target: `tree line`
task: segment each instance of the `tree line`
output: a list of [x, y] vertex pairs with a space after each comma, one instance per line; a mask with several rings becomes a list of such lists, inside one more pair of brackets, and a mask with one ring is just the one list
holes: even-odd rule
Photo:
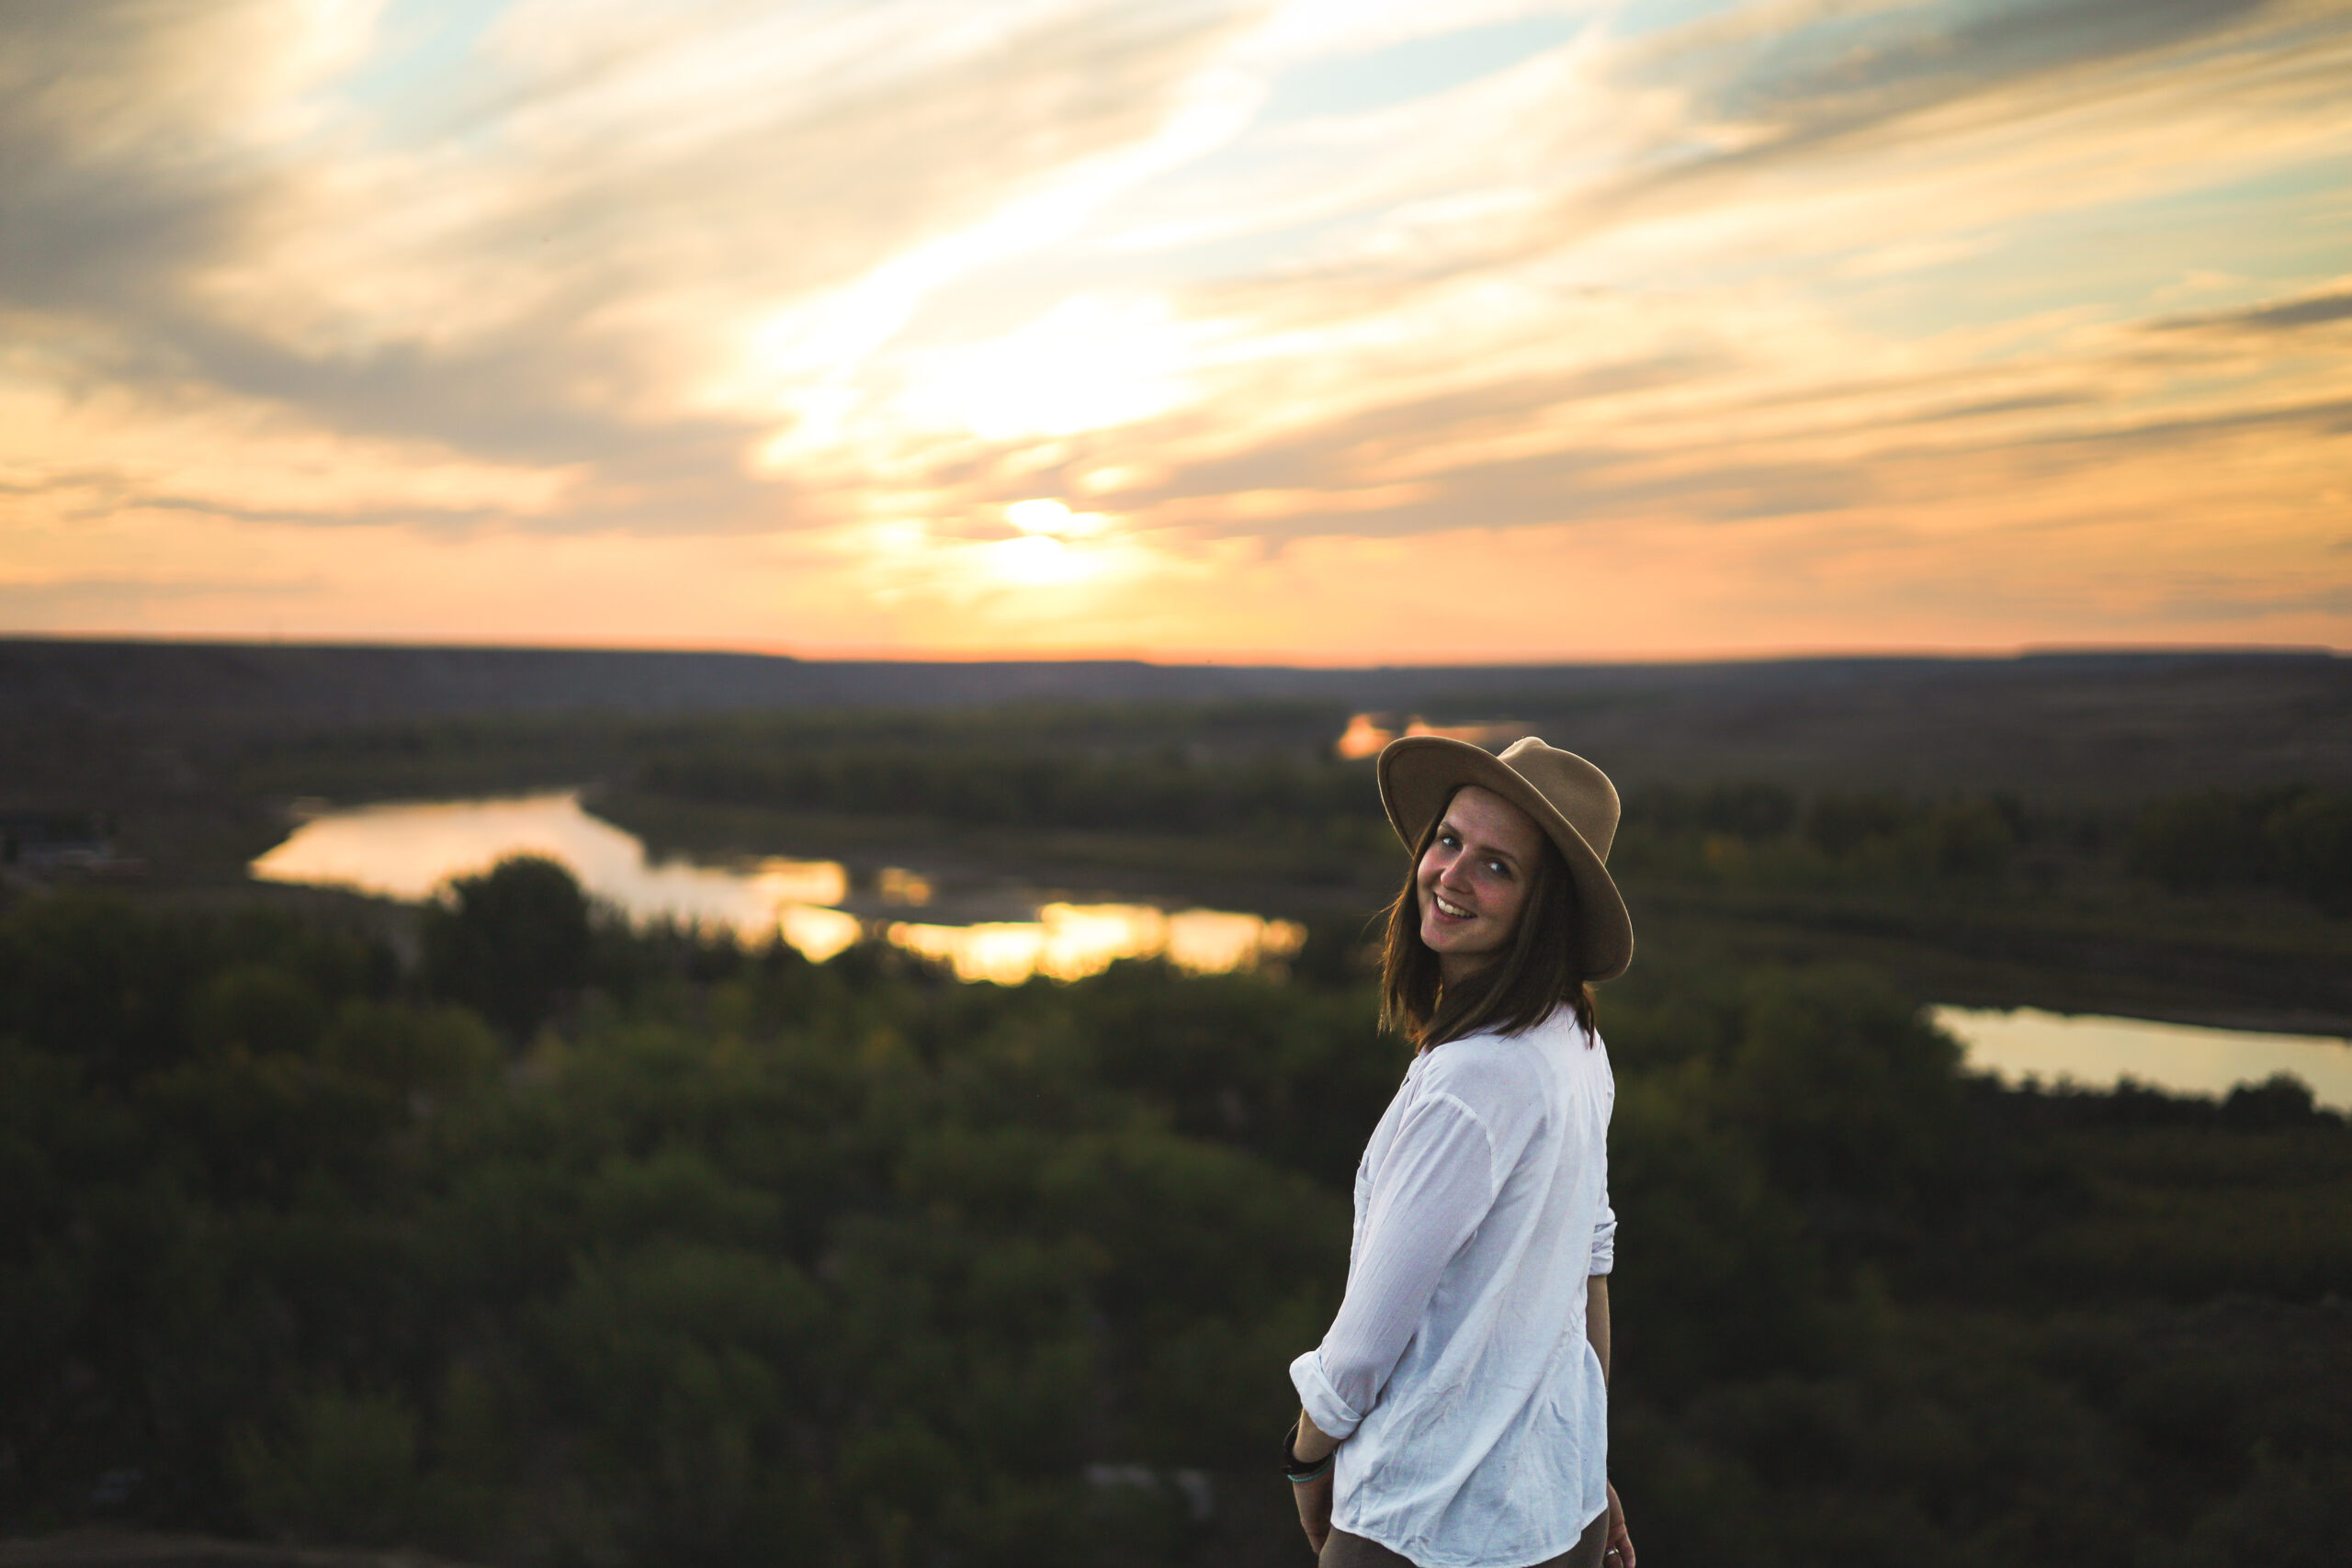
[[[602, 919], [559, 867], [520, 861], [467, 883], [425, 919], [413, 960], [368, 936], [259, 911], [169, 912], [66, 896], [23, 898], [0, 916], [0, 1512], [24, 1530], [107, 1518], [324, 1543], [402, 1544], [512, 1564], [1273, 1563], [1304, 1561], [1268, 1456], [1291, 1404], [1283, 1365], [1321, 1333], [1344, 1278], [1353, 1163], [1407, 1061], [1344, 952], [1305, 954], [1294, 973], [1190, 977], [1142, 962], [1072, 985], [965, 986], [896, 951], [860, 946], [833, 960]], [[1621, 1219], [1614, 1469], [1646, 1548], [1667, 1562], [2317, 1563], [2352, 1530], [2352, 1419], [2332, 1393], [2352, 1372], [2352, 1130], [2283, 1080], [2215, 1105], [2157, 1095], [2021, 1092], [1973, 1079], [1909, 998], [1867, 970], [1764, 968], [1667, 951], [1601, 998], [1619, 1086], [1611, 1179]]]
[[[2167, 795], [2132, 807], [2037, 803], [2013, 792], [1922, 795], [1890, 789], [1802, 791], [1770, 780], [1729, 780], [1696, 785], [1635, 782], [1625, 790], [1618, 852], [1627, 872], [1734, 881], [1920, 887], [2121, 877], [2189, 895], [2233, 887], [2273, 888], [2336, 914], [2352, 911], [2352, 791], [2301, 785]], [[651, 797], [770, 811], [901, 816], [961, 829], [1097, 829], [1193, 835], [1279, 834], [1386, 853], [1387, 838], [1365, 763], [1311, 751], [1151, 744], [1134, 730], [1106, 738], [1079, 728], [1037, 736], [959, 732], [950, 746], [930, 738], [860, 732], [817, 746], [752, 747], [686, 734], [646, 744], [631, 761], [628, 787]]]

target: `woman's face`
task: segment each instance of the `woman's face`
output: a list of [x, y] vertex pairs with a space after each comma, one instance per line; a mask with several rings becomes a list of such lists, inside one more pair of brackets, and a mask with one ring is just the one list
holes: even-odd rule
[[1438, 955], [1441, 977], [1450, 981], [1475, 970], [1508, 946], [1521, 911], [1544, 840], [1542, 830], [1527, 814], [1489, 790], [1471, 784], [1457, 791], [1446, 807], [1433, 839], [1416, 868], [1415, 881], [1421, 940]]

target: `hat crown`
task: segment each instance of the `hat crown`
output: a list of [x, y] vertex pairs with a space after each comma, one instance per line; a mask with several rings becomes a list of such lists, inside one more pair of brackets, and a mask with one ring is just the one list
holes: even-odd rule
[[1600, 769], [1580, 756], [1550, 746], [1538, 738], [1528, 735], [1505, 749], [1497, 759], [1521, 776], [1575, 829], [1600, 859], [1606, 862], [1621, 816], [1621, 803], [1612, 784]]

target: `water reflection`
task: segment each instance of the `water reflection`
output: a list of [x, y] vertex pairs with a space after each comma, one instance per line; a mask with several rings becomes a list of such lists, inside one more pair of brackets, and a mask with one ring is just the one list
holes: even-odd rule
[[[260, 880], [343, 886], [412, 901], [432, 897], [451, 879], [484, 871], [509, 854], [537, 853], [569, 866], [590, 894], [640, 921], [666, 919], [764, 942], [772, 933], [820, 963], [866, 935], [869, 922], [839, 906], [850, 898], [850, 879], [839, 862], [767, 859], [731, 868], [648, 859], [638, 838], [585, 812], [574, 792], [496, 800], [382, 805], [317, 814], [248, 868]], [[1017, 985], [1036, 973], [1065, 980], [1097, 973], [1119, 958], [1162, 956], [1192, 973], [1219, 973], [1291, 955], [1304, 941], [1303, 927], [1250, 914], [1193, 908], [1170, 913], [1148, 905], [1046, 902], [1030, 920], [876, 922], [885, 940], [951, 964], [960, 978]], [[905, 867], [887, 867], [877, 876], [873, 894], [883, 907], [903, 910], [933, 907], [938, 891], [931, 878]]]
[[1388, 716], [1357, 712], [1335, 744], [1336, 754], [1345, 760], [1359, 760], [1374, 756], [1400, 733], [1407, 736], [1435, 736], [1462, 740], [1491, 749], [1527, 733], [1524, 724], [1510, 719], [1476, 721], [1455, 726], [1433, 726], [1415, 715], [1400, 731], [1391, 726]]
[[2258, 1082], [2278, 1073], [2290, 1073], [2312, 1088], [2320, 1104], [2352, 1110], [2352, 1043], [2329, 1037], [2263, 1033], [2089, 1015], [2069, 1016], [2025, 1009], [2006, 1011], [1939, 1007], [1929, 1010], [1934, 1021], [1963, 1043], [1969, 1066], [2012, 1080], [2069, 1081], [2088, 1088], [2109, 1088], [2125, 1077], [2175, 1093], [2220, 1096], [2239, 1083]]
[[894, 922], [885, 934], [895, 944], [952, 964], [959, 978], [1016, 984], [1038, 973], [1059, 980], [1099, 973], [1118, 958], [1163, 956], [1181, 968], [1196, 973], [1222, 973], [1295, 953], [1304, 940], [1304, 929], [1293, 922], [1198, 908], [1170, 914], [1149, 906], [1048, 903], [1035, 922], [986, 922], [959, 926]]
[[[838, 909], [802, 905], [787, 905], [779, 911], [775, 925], [776, 935], [814, 962], [823, 963], [856, 942], [864, 934], [864, 923], [856, 917]], [[749, 934], [764, 941], [765, 931]]]
[[918, 907], [928, 905], [932, 900], [933, 890], [929, 878], [901, 867], [884, 867], [879, 874], [877, 892], [885, 904]]
[[[252, 875], [266, 881], [341, 886], [401, 899], [425, 899], [452, 878], [482, 872], [510, 854], [540, 854], [570, 867], [589, 893], [640, 920], [666, 919], [763, 938], [790, 908], [837, 904], [847, 895], [848, 876], [838, 863], [767, 859], [739, 868], [711, 867], [676, 860], [650, 863], [638, 838], [583, 811], [576, 793], [557, 793], [502, 800], [379, 805], [317, 815], [249, 867]], [[803, 921], [814, 934], [826, 927]]]

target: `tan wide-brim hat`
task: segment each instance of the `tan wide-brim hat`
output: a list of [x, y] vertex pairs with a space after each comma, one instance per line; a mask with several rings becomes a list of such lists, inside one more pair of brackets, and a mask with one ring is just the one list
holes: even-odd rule
[[1394, 829], [1410, 850], [1457, 789], [1473, 784], [1492, 791], [1527, 813], [1556, 845], [1573, 878], [1577, 897], [1583, 976], [1591, 982], [1620, 976], [1631, 963], [1634, 942], [1629, 914], [1605, 863], [1622, 813], [1618, 795], [1604, 773], [1585, 759], [1526, 736], [1496, 756], [1471, 743], [1437, 736], [1410, 736], [1390, 742], [1378, 756], [1377, 772], [1382, 801]]

